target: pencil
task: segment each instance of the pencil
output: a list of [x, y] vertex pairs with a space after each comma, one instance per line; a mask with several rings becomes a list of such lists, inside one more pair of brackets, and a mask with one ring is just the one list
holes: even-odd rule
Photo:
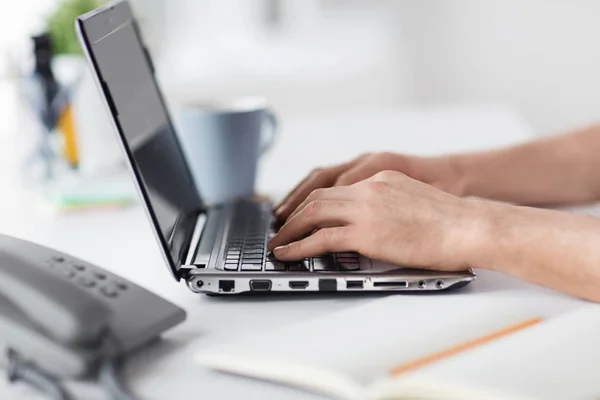
[[395, 368], [391, 371], [390, 375], [397, 376], [404, 373], [411, 372], [417, 369], [448, 358], [486, 344], [499, 339], [518, 332], [538, 324], [544, 321], [540, 318], [534, 318], [508, 327], [485, 336], [475, 339], [454, 347], [404, 364]]

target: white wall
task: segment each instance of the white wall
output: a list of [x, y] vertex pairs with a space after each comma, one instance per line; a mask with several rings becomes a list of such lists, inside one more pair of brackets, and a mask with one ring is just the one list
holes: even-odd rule
[[422, 0], [414, 3], [419, 22], [412, 32], [415, 48], [414, 58], [417, 83], [416, 101], [424, 103], [464, 102], [468, 103], [489, 102], [511, 104], [540, 132], [553, 132], [600, 120], [600, 1], [590, 0], [452, 0]]
[[[268, 0], [170, 0], [165, 12], [166, 34], [165, 52], [162, 57], [167, 87], [187, 96], [210, 97], [220, 95], [263, 94], [277, 103], [299, 108], [361, 107], [365, 106], [455, 103], [497, 103], [513, 107], [541, 133], [551, 133], [600, 120], [600, 0], [301, 0], [280, 0], [290, 27], [281, 31], [269, 31], [260, 26], [261, 10]], [[151, 4], [144, 0], [136, 0], [140, 4]], [[151, 0], [156, 5], [166, 0]]]
[[411, 80], [404, 79], [411, 66], [398, 44], [396, 32], [396, 22], [390, 12], [390, 3], [386, 1], [367, 1], [326, 2], [315, 0], [282, 0], [283, 25], [278, 28], [266, 26], [261, 12], [267, 2], [242, 0], [175, 0], [168, 3], [167, 18], [167, 38], [158, 62], [162, 79], [168, 91], [174, 96], [182, 98], [230, 97], [238, 95], [264, 95], [278, 108], [321, 110], [336, 108], [344, 109], [406, 102], [413, 97]]

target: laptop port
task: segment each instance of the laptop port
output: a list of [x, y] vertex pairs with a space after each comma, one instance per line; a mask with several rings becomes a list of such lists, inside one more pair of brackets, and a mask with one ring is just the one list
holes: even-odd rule
[[230, 293], [228, 292], [233, 292], [235, 288], [235, 281], [231, 280], [219, 280], [219, 291], [221, 292]]
[[405, 281], [384, 281], [380, 282], [374, 282], [374, 287], [380, 287], [395, 288], [404, 287], [404, 288], [408, 287], [408, 283]]
[[251, 280], [250, 283], [250, 287], [251, 291], [270, 291], [272, 286], [272, 282], [269, 280]]
[[306, 289], [308, 287], [309, 283], [308, 281], [290, 281], [289, 284], [289, 286], [291, 289], [298, 290]]
[[346, 288], [349, 289], [363, 289], [364, 285], [363, 281], [347, 281], [346, 284]]
[[318, 288], [319, 286], [319, 291], [323, 291], [330, 292], [337, 291], [337, 280], [335, 279], [319, 279]]

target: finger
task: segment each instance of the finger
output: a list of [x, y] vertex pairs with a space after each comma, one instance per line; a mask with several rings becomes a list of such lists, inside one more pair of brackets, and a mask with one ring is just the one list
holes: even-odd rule
[[357, 249], [353, 245], [351, 228], [347, 227], [334, 227], [319, 230], [314, 234], [304, 239], [282, 246], [276, 247], [273, 251], [276, 258], [282, 261], [289, 261], [298, 260], [319, 255], [326, 253], [335, 252], [356, 251]]
[[335, 182], [333, 186], [348, 186], [363, 180], [370, 178], [375, 173], [372, 169], [364, 165], [356, 165], [348, 170], [341, 174]]
[[274, 213], [278, 220], [283, 220], [287, 219], [293, 210], [297, 208], [300, 203], [305, 200], [308, 195], [314, 190], [320, 188], [330, 187], [335, 183], [335, 179], [344, 171], [349, 168], [357, 162], [357, 160], [353, 160], [353, 161], [325, 169], [314, 171], [290, 192], [286, 198], [276, 206]]
[[335, 188], [317, 189], [310, 193], [303, 202], [298, 205], [295, 210], [293, 210], [287, 218], [288, 221], [305, 208], [309, 203], [320, 200], [352, 200], [354, 196], [351, 189], [348, 187], [337, 187]]
[[415, 179], [401, 173], [393, 171], [383, 171], [373, 176], [370, 180], [374, 182], [382, 182], [388, 185], [394, 189], [398, 189], [404, 192], [410, 193], [412, 195], [435, 200], [438, 201], [453, 201], [456, 197], [436, 187], [435, 184], [426, 183]]
[[280, 220], [284, 220], [288, 218], [291, 212], [314, 190], [318, 188], [328, 187], [332, 185], [336, 175], [334, 170], [317, 170], [304, 179], [299, 185], [298, 184], [279, 205], [275, 207], [275, 217]]
[[268, 249], [271, 250], [279, 246], [286, 245], [313, 232], [314, 230], [339, 226], [343, 226], [349, 224], [354, 212], [353, 203], [348, 201], [336, 201], [318, 200], [310, 203], [301, 211], [288, 221], [271, 240], [268, 245]]

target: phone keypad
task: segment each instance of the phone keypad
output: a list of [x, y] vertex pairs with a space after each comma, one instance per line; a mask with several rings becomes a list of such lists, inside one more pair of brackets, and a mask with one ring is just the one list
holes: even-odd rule
[[115, 298], [128, 289], [128, 285], [120, 281], [113, 281], [107, 274], [102, 271], [95, 271], [93, 266], [89, 266], [79, 262], [69, 262], [64, 256], [54, 256], [43, 264], [68, 279], [73, 279], [79, 286], [92, 290], [96, 290], [105, 297], [110, 298]]

